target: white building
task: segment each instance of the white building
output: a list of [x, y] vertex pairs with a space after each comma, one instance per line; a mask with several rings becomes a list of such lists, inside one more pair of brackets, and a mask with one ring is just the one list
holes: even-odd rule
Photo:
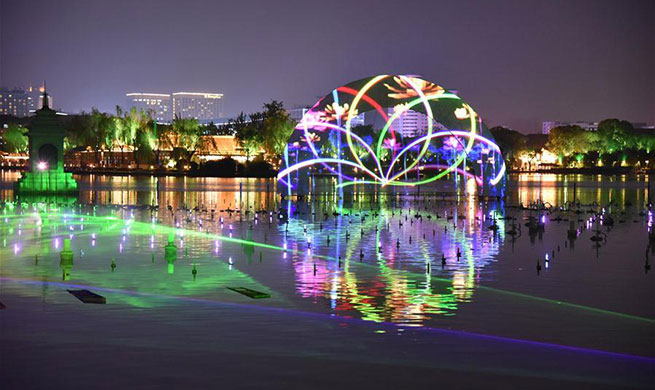
[[596, 131], [598, 127], [598, 122], [587, 122], [581, 121], [573, 122], [551, 121], [542, 122], [542, 134], [548, 135], [554, 127], [565, 126], [578, 126], [588, 131]]
[[[400, 115], [391, 125], [395, 131], [401, 134], [405, 138], [412, 138], [423, 134], [427, 132], [428, 124], [430, 120], [428, 116], [419, 112], [411, 110], [407, 110]], [[388, 108], [387, 113], [390, 118], [394, 113], [394, 108]]]
[[135, 108], [138, 110], [142, 110], [145, 112], [151, 111], [153, 114], [153, 119], [156, 119], [160, 123], [170, 123], [172, 119], [171, 110], [171, 103], [170, 94], [142, 93], [130, 93], [126, 94], [127, 102], [127, 109]]
[[172, 110], [173, 116], [178, 116], [182, 118], [194, 118], [203, 123], [216, 122], [223, 117], [223, 108], [222, 104], [223, 94], [215, 93], [178, 92], [177, 92], [172, 94]]

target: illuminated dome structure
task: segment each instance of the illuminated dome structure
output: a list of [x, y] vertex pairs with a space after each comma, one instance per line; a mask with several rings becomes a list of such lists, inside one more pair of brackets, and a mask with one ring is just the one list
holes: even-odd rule
[[433, 83], [414, 76], [396, 75], [380, 75], [356, 81], [337, 88], [321, 99], [305, 113], [289, 139], [277, 178], [283, 194], [307, 194], [311, 177], [330, 176], [336, 178], [336, 187], [341, 188], [357, 185], [375, 185], [380, 187], [425, 185], [449, 177], [457, 182], [464, 179], [468, 191], [474, 190], [481, 195], [501, 196], [503, 192], [505, 167], [501, 153], [492, 136], [477, 113], [457, 95]]

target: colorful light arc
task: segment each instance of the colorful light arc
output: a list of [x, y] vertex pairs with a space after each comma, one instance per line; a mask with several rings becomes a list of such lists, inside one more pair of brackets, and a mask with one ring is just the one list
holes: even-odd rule
[[[283, 163], [277, 177], [290, 194], [308, 173], [327, 173], [338, 178], [340, 188], [358, 183], [384, 186], [415, 186], [431, 183], [451, 173], [473, 180], [483, 193], [502, 194], [494, 189], [501, 187], [505, 166], [500, 150], [476, 112], [456, 95], [433, 83], [413, 76], [395, 75], [382, 75], [357, 81], [337, 88], [317, 102], [303, 117], [292, 134], [285, 150]], [[407, 134], [397, 122], [410, 110], [423, 116], [422, 126], [414, 134]], [[368, 123], [372, 126], [355, 126], [356, 121]], [[366, 121], [360, 118], [366, 112]]]

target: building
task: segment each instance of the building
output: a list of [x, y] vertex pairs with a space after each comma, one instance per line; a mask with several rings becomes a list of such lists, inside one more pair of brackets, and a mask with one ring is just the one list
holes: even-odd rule
[[66, 136], [66, 130], [59, 120], [56, 111], [50, 109], [47, 92], [44, 87], [43, 98], [43, 107], [39, 109], [31, 120], [28, 133], [29, 163], [29, 171], [24, 173], [20, 179], [14, 183], [14, 194], [72, 194], [78, 192], [78, 186], [71, 173], [64, 171], [64, 140]]
[[[10, 115], [18, 117], [27, 117], [43, 107], [43, 97], [44, 87], [34, 87], [30, 86], [25, 89], [17, 88], [10, 89], [8, 88], [0, 88], [0, 115]], [[48, 95], [49, 102], [49, 106], [53, 108], [53, 100], [52, 96]]]
[[[392, 124], [392, 126], [396, 132], [400, 133], [405, 138], [413, 138], [425, 134], [427, 130], [430, 119], [427, 115], [413, 110], [408, 110], [399, 115], [398, 117]], [[390, 118], [394, 113], [394, 108], [388, 108], [387, 113]]]
[[195, 118], [201, 123], [217, 122], [223, 115], [223, 111], [222, 102], [223, 94], [211, 93], [176, 92], [172, 94], [172, 110], [173, 116], [178, 116], [182, 118]]
[[288, 109], [286, 110], [289, 115], [289, 117], [293, 120], [297, 122], [301, 122], [300, 121], [305, 114], [310, 109], [305, 107], [306, 108], [298, 108]]
[[[425, 135], [427, 132], [428, 126], [430, 119], [427, 115], [413, 110], [406, 110], [401, 114], [392, 122], [391, 127], [396, 134], [401, 134], [403, 138], [413, 138]], [[373, 126], [376, 129], [380, 129], [386, 124], [386, 119], [382, 118], [377, 112], [368, 112], [364, 114], [366, 119], [365, 124]], [[433, 120], [433, 129], [444, 129], [443, 125]], [[394, 108], [388, 108], [386, 112], [388, 117], [394, 116]]]
[[[31, 114], [37, 110], [42, 109], [44, 105], [43, 98], [43, 94], [45, 91], [45, 87], [33, 87], [31, 86], [26, 89], [26, 93], [31, 97], [31, 101], [32, 105], [30, 109]], [[49, 106], [54, 108], [53, 98], [50, 94], [48, 94]]]
[[146, 112], [152, 112], [153, 119], [160, 123], [170, 123], [172, 119], [171, 96], [170, 94], [142, 93], [126, 93], [127, 103], [127, 109], [135, 108]]
[[[563, 126], [578, 126], [587, 131], [597, 131], [599, 123], [597, 122], [585, 122], [581, 121], [573, 122], [548, 121], [542, 123], [542, 134], [547, 135], [554, 127]], [[655, 129], [655, 126], [642, 122], [632, 122], [631, 124], [635, 130], [651, 130]]]
[[30, 110], [32, 110], [35, 105], [32, 96], [22, 89], [12, 89], [2, 88], [0, 91], [0, 115], [10, 115], [18, 117], [25, 117], [30, 115]]
[[598, 126], [598, 122], [587, 122], [581, 121], [573, 122], [551, 121], [542, 122], [542, 134], [546, 135], [550, 133], [550, 132], [554, 127], [565, 126], [578, 126], [588, 131], [596, 131]]

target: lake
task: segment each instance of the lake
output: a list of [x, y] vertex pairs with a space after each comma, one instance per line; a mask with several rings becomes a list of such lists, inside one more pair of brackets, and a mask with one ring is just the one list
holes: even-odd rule
[[[468, 387], [505, 387], [553, 388], [650, 387], [655, 377], [655, 286], [649, 260], [655, 253], [648, 243], [653, 214], [647, 208], [649, 189], [647, 176], [521, 174], [508, 176], [506, 200], [484, 200], [464, 195], [442, 195], [452, 185], [442, 182], [422, 189], [398, 188], [377, 192], [371, 187], [356, 187], [340, 195], [329, 178], [316, 180], [313, 195], [299, 201], [277, 197], [274, 179], [76, 176], [81, 189], [78, 200], [59, 199], [56, 203], [4, 204], [0, 229], [0, 300], [7, 308], [0, 311], [1, 374], [11, 384], [39, 387], [45, 383], [74, 387], [92, 381], [98, 388], [131, 387], [191, 387], [215, 376], [236, 388], [301, 386], [375, 388], [434, 385], [436, 381]], [[12, 202], [16, 172], [0, 171], [0, 201]], [[106, 297], [107, 305], [82, 304], [66, 289], [87, 289]], [[271, 296], [256, 300], [228, 288], [245, 288]], [[68, 238], [74, 260], [65, 262], [59, 254]], [[133, 372], [114, 372], [126, 358], [132, 362]]]

